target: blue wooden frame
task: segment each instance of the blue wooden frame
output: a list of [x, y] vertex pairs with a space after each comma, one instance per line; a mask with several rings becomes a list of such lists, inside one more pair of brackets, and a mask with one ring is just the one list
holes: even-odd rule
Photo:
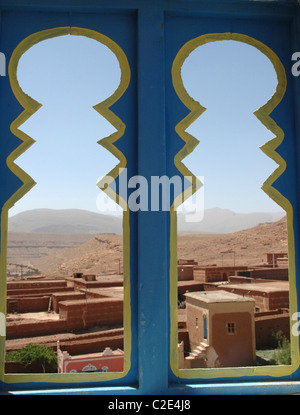
[[[246, 18], [256, 21], [267, 21], [271, 24], [284, 19], [290, 33], [288, 48], [300, 52], [300, 6], [296, 0], [245, 1], [215, 0], [206, 1], [196, 0], [131, 0], [57, 0], [0, 0], [0, 16], [17, 13], [20, 19], [33, 13], [37, 17], [39, 13], [49, 16], [41, 24], [27, 20], [28, 35], [57, 25], [60, 18], [62, 26], [75, 21], [84, 23], [84, 14], [95, 15], [104, 14], [113, 21], [112, 15], [131, 17], [136, 35], [136, 53], [129, 58], [132, 66], [136, 65], [135, 79], [137, 92], [136, 125], [137, 132], [135, 146], [129, 156], [134, 167], [134, 172], [149, 179], [154, 175], [170, 175], [169, 137], [167, 135], [167, 80], [170, 63], [166, 60], [165, 25], [165, 16], [175, 16], [180, 19], [197, 17], [214, 19], [221, 18], [241, 19]], [[169, 274], [170, 268], [170, 216], [168, 212], [139, 212], [131, 215], [132, 289], [131, 294], [132, 366], [129, 374], [124, 379], [96, 384], [53, 384], [46, 383], [12, 384], [1, 383], [2, 393], [25, 394], [71, 394], [130, 395], [164, 394], [170, 395], [217, 394], [288, 394], [300, 392], [300, 371], [290, 377], [275, 379], [271, 377], [255, 379], [243, 378], [221, 379], [210, 382], [204, 380], [198, 381], [176, 378], [170, 368], [170, 306], [169, 302], [170, 286]], [[1, 177], [0, 200], [3, 205], [11, 191], [21, 185], [13, 174], [7, 171], [5, 160], [18, 144], [17, 140], [3, 131], [3, 124], [0, 128], [0, 169]], [[294, 112], [295, 116], [294, 144], [295, 160], [299, 160], [300, 124], [300, 79], [295, 77], [293, 81]], [[19, 115], [21, 108], [15, 107], [12, 114], [6, 104], [6, 98], [11, 92], [8, 81], [3, 78], [0, 82], [0, 101], [3, 114], [1, 119], [13, 120]], [[298, 181], [300, 164], [296, 163], [296, 191], [293, 195], [295, 239], [298, 243], [300, 227], [298, 213], [300, 190]], [[13, 20], [15, 37], [8, 41], [5, 25], [1, 25], [0, 46], [2, 37], [12, 46], [22, 39], [17, 20]], [[121, 37], [121, 27], [114, 32], [121, 47], [126, 50], [126, 39]], [[122, 113], [121, 101], [116, 110]], [[297, 267], [300, 258], [296, 255]]]

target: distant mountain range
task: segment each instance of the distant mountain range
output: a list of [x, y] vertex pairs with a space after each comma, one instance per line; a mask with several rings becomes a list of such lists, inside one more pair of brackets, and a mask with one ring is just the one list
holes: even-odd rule
[[[122, 234], [122, 218], [119, 216], [113, 216], [76, 209], [66, 209], [62, 210], [46, 209], [34, 209], [17, 214], [9, 218], [8, 227], [8, 232], [47, 233], [79, 233], [102, 234], [109, 233], [118, 234]], [[215, 208], [205, 210], [201, 221], [189, 221], [190, 219], [194, 220], [196, 216], [190, 215], [188, 216], [182, 213], [178, 213], [178, 229], [180, 233], [230, 233], [250, 228], [266, 222], [275, 222], [281, 219], [286, 214], [283, 212], [275, 212], [236, 213], [228, 209]]]
[[11, 217], [8, 222], [8, 232], [15, 232], [40, 233], [85, 233], [94, 234], [107, 233], [122, 234], [122, 217], [111, 216], [78, 209], [65, 209], [61, 210], [49, 209], [35, 209], [22, 212]]
[[247, 229], [254, 227], [262, 223], [270, 222], [270, 223], [278, 221], [285, 216], [285, 212], [265, 212], [243, 213], [236, 213], [228, 209], [212, 208], [204, 211], [202, 220], [194, 221], [197, 217], [194, 215], [178, 214], [178, 230], [182, 233], [219, 233], [223, 234], [230, 233]]

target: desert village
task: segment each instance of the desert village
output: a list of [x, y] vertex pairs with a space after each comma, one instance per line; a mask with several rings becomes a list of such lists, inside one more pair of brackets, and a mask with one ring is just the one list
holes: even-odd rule
[[[279, 330], [288, 338], [290, 333], [288, 263], [287, 252], [265, 252], [265, 262], [256, 266], [244, 264], [220, 265], [213, 264], [207, 265], [200, 264], [192, 258], [178, 260], [178, 356], [179, 368], [224, 367], [257, 365], [256, 349], [269, 347], [272, 343], [272, 335]], [[119, 372], [123, 370], [123, 277], [121, 269], [100, 275], [83, 272], [79, 269], [70, 275], [43, 276], [33, 275], [24, 277], [12, 276], [7, 278], [7, 301], [6, 352], [17, 350], [30, 343], [49, 346], [57, 353], [58, 373], [99, 372], [108, 371]], [[7, 361], [5, 369], [6, 373], [37, 372], [41, 369], [31, 366], [23, 366], [19, 363]], [[230, 254], [231, 250], [223, 253]]]

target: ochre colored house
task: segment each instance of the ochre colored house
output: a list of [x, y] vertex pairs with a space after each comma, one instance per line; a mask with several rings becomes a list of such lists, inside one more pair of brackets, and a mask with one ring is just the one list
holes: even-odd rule
[[189, 334], [189, 339], [192, 353], [190, 358], [202, 357], [202, 363], [199, 361], [199, 367], [205, 367], [203, 363], [208, 361], [208, 354], [212, 356], [212, 350], [214, 351], [216, 364], [222, 367], [247, 366], [254, 364], [256, 358], [254, 313], [255, 307], [255, 300], [247, 297], [238, 295], [221, 290], [213, 291], [195, 292], [186, 294], [187, 321], [187, 327]]

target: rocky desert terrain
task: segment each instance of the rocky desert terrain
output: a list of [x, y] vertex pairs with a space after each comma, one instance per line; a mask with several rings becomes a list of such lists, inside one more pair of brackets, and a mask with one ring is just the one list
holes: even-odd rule
[[[249, 229], [233, 233], [214, 235], [216, 234], [195, 235], [191, 234], [187, 235], [179, 235], [178, 240], [178, 258], [187, 259], [193, 259], [198, 261], [199, 265], [211, 264], [222, 265], [232, 265], [234, 258], [236, 265], [259, 265], [266, 261], [266, 253], [281, 252], [288, 253], [286, 217], [280, 220], [273, 223], [264, 223]], [[233, 253], [225, 253], [228, 251], [235, 251], [235, 258]]]
[[[74, 272], [81, 272], [94, 274], [119, 273], [122, 268], [123, 243], [121, 235], [107, 234], [96, 235], [76, 233], [24, 233], [10, 232], [8, 239], [8, 264], [13, 264], [7, 268], [13, 272], [17, 269], [16, 264], [25, 264], [37, 269], [43, 275], [63, 276], [70, 275]], [[271, 223], [264, 223], [246, 230], [225, 234], [178, 234], [178, 258], [195, 260], [200, 264], [232, 265], [234, 259], [236, 265], [259, 265], [266, 261], [266, 252], [288, 252], [287, 239], [286, 219], [282, 218], [278, 221]], [[234, 250], [235, 254], [225, 252]]]

